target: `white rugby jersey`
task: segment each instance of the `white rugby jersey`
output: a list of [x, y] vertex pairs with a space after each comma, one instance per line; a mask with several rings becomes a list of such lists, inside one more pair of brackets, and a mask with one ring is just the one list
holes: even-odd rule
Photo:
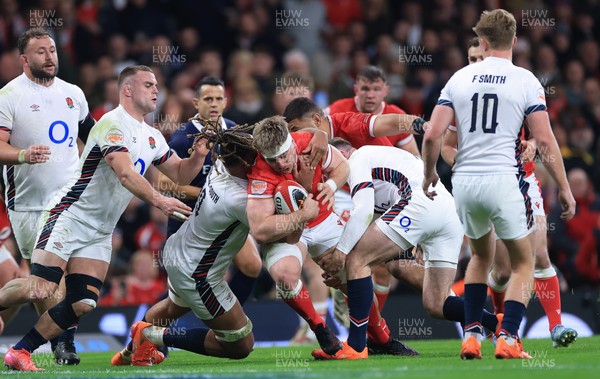
[[544, 89], [535, 76], [528, 70], [515, 66], [509, 60], [495, 57], [487, 57], [481, 62], [464, 67], [452, 76], [442, 91], [437, 104], [454, 108], [458, 137], [458, 152], [453, 170], [454, 174], [471, 175], [484, 175], [488, 174], [517, 173], [520, 167], [519, 140], [519, 133], [526, 117], [533, 112], [546, 110]]
[[[415, 192], [422, 192], [423, 174], [424, 170], [423, 161], [418, 157], [398, 148], [387, 146], [367, 146], [357, 149], [349, 159], [350, 171], [348, 182], [353, 200], [353, 208], [337, 248], [347, 255], [364, 233], [371, 222], [374, 212], [383, 213], [400, 202], [408, 203]], [[438, 192], [447, 190], [440, 181], [434, 189]]]
[[126, 112], [120, 104], [117, 108], [105, 114], [94, 126], [91, 130], [83, 153], [81, 157], [79, 169], [57, 196], [50, 208], [53, 213], [67, 211], [73, 214], [94, 228], [102, 232], [111, 233], [122, 214], [133, 196], [120, 182], [117, 176], [103, 158], [111, 152], [129, 152], [132, 162], [136, 170], [142, 175], [146, 172], [150, 164], [159, 165], [163, 163], [171, 156], [171, 152], [164, 138], [161, 133], [144, 122], [139, 122]]
[[164, 265], [177, 265], [179, 270], [189, 277], [193, 278], [198, 282], [217, 282], [222, 280], [229, 265], [234, 257], [244, 244], [249, 232], [249, 226], [246, 209], [248, 181], [230, 175], [220, 161], [216, 161], [220, 174], [213, 168], [210, 173], [195, 206], [193, 213], [177, 232], [168, 239], [163, 256]]
[[23, 73], [0, 90], [0, 130], [10, 133], [9, 143], [15, 147], [25, 149], [34, 144], [42, 144], [50, 147], [51, 155], [48, 162], [37, 164], [5, 165], [3, 172], [6, 189], [6, 204], [9, 209], [17, 211], [40, 211], [45, 209], [56, 194], [68, 181], [78, 167], [79, 155], [77, 144], [79, 122], [84, 121], [89, 112], [87, 102], [81, 89], [56, 77], [51, 86], [45, 87], [32, 81]]

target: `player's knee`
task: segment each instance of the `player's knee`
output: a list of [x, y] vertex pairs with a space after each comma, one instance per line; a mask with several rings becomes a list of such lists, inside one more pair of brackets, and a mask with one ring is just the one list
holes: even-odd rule
[[423, 304], [424, 308], [429, 315], [434, 318], [439, 319], [444, 319], [443, 310], [443, 301], [441, 301], [434, 296], [423, 296]]
[[388, 269], [386, 264], [382, 264], [380, 265], [376, 265], [372, 270], [374, 280], [377, 284], [384, 285], [389, 285], [392, 276], [389, 270]]
[[492, 269], [491, 275], [495, 282], [501, 285], [505, 284], [509, 281], [511, 274], [511, 268], [510, 266], [506, 267], [496, 266]]
[[362, 269], [369, 265], [369, 261], [368, 263], [364, 258], [363, 254], [357, 254], [353, 251], [347, 256], [346, 261], [346, 265], [348, 272], [354, 272]]
[[276, 268], [271, 270], [271, 274], [273, 279], [277, 284], [279, 288], [283, 289], [290, 288], [294, 288], [300, 278], [300, 272], [294, 268], [283, 266], [279, 266]]
[[244, 359], [248, 357], [253, 350], [254, 341], [253, 334], [252, 334], [235, 344], [235, 348], [229, 350], [228, 352], [229, 358], [234, 359]]
[[240, 271], [245, 275], [252, 278], [256, 278], [259, 276], [262, 269], [262, 261], [258, 258], [254, 259], [252, 259], [239, 266]]
[[66, 297], [65, 299], [70, 305], [77, 316], [80, 317], [92, 311], [96, 307], [102, 285], [102, 281], [94, 277], [83, 274], [71, 274], [66, 276]]
[[235, 330], [214, 330], [215, 338], [220, 342], [225, 344], [228, 358], [235, 359], [244, 359], [252, 352], [254, 344], [254, 339], [252, 331], [253, 325], [249, 318], [245, 317], [247, 321], [246, 325], [239, 329]]

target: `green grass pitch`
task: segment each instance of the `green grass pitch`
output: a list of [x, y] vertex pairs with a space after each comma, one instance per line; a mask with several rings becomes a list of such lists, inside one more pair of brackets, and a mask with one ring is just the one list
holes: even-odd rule
[[310, 355], [311, 347], [276, 347], [255, 349], [247, 359], [237, 361], [226, 359], [211, 358], [182, 351], [172, 351], [169, 358], [159, 365], [150, 367], [111, 367], [109, 361], [112, 353], [81, 353], [82, 362], [79, 366], [61, 367], [54, 365], [49, 354], [35, 354], [34, 359], [39, 366], [47, 370], [39, 373], [21, 373], [3, 370], [2, 377], [28, 378], [145, 378], [149, 377], [170, 378], [323, 378], [331, 379], [374, 378], [434, 378], [438, 379], [455, 378], [459, 379], [472, 378], [487, 379], [496, 378], [511, 379], [524, 378], [528, 379], [543, 378], [579, 379], [600, 377], [600, 336], [590, 338], [580, 338], [570, 348], [553, 349], [549, 339], [524, 341], [524, 348], [535, 358], [531, 360], [496, 360], [493, 356], [493, 345], [487, 341], [483, 343], [483, 359], [479, 361], [461, 361], [458, 356], [460, 345], [459, 340], [431, 340], [409, 341], [408, 343], [421, 353], [420, 357], [375, 356], [363, 361], [313, 361]]

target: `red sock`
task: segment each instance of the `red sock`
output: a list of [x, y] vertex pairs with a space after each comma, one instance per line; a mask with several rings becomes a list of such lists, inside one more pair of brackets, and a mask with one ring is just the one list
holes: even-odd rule
[[314, 307], [308, 291], [306, 287], [302, 284], [301, 290], [292, 298], [284, 298], [283, 300], [301, 317], [307, 322], [310, 328], [314, 331], [319, 324], [325, 324], [325, 322], [321, 316], [317, 313]]
[[380, 315], [374, 303], [373, 304], [369, 314], [369, 318], [367, 330], [367, 335], [369, 339], [378, 345], [385, 345], [390, 339], [390, 331], [384, 318], [380, 316]]
[[374, 293], [376, 298], [377, 298], [379, 311], [381, 312], [383, 309], [389, 294], [389, 290], [386, 292], [379, 292], [375, 291]]
[[497, 291], [490, 287], [489, 286], [489, 290], [491, 294], [492, 301], [494, 308], [494, 313], [496, 314], [500, 313], [504, 313], [504, 303], [505, 291]]
[[555, 274], [553, 277], [541, 279], [539, 278], [534, 278], [534, 282], [536, 295], [542, 306], [543, 307], [549, 321], [550, 331], [557, 325], [562, 324], [561, 315], [561, 309], [560, 290], [558, 278]]

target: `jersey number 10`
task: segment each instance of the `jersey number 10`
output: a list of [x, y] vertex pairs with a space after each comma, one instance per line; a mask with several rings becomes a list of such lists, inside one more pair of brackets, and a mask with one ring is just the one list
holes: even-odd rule
[[[482, 129], [484, 133], [495, 133], [497, 125], [498, 98], [497, 94], [492, 94], [486, 93], [482, 95], [483, 105], [483, 111], [481, 117], [481, 123]], [[478, 111], [479, 93], [475, 93], [471, 99], [472, 104], [471, 125], [469, 132], [475, 132], [478, 116]], [[492, 102], [491, 121], [488, 127], [489, 109], [490, 101]]]

